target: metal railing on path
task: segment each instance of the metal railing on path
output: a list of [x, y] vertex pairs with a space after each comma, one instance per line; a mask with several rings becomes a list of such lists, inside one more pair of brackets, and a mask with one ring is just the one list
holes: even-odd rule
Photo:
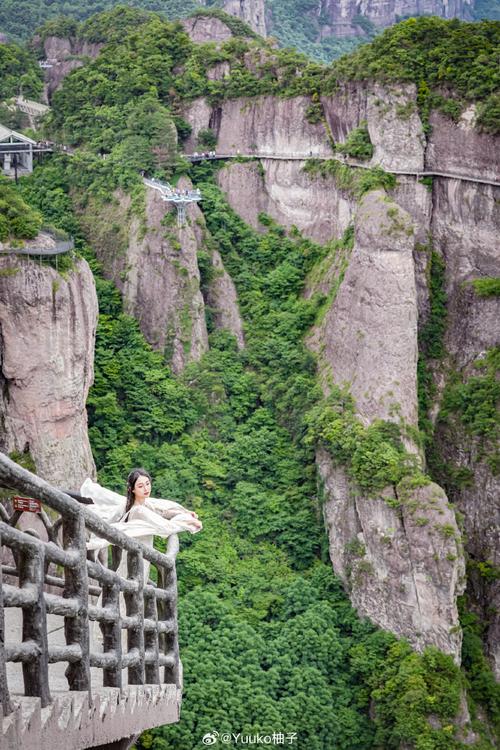
[[[305, 162], [311, 159], [323, 161], [330, 161], [334, 160], [352, 167], [364, 169], [372, 169], [378, 165], [370, 165], [354, 160], [340, 159], [333, 156], [318, 155], [311, 152], [307, 154], [299, 154], [295, 153], [283, 154], [250, 152], [246, 153], [222, 153], [216, 152], [212, 155], [185, 154], [184, 158], [194, 163], [205, 161], [218, 160], [257, 159], [283, 161], [298, 161]], [[477, 183], [500, 187], [500, 181], [485, 179], [457, 173], [432, 170], [401, 170], [392, 168], [386, 170], [392, 174], [404, 176], [414, 176], [419, 179], [425, 177], [439, 177]]]

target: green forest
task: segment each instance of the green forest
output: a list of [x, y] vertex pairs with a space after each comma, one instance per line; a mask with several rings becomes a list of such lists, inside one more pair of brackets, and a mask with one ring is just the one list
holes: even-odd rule
[[[374, 38], [378, 29], [367, 17], [360, 15], [352, 19], [360, 35], [341, 37], [330, 34], [324, 35], [324, 28], [329, 22], [327, 14], [321, 10], [319, 0], [266, 0], [268, 32], [284, 47], [294, 47], [317, 61], [328, 62], [353, 50], [361, 44]], [[30, 38], [39, 26], [62, 16], [80, 22], [98, 13], [108, 10], [120, 4], [120, 0], [87, 0], [83, 3], [76, 0], [3, 0], [0, 7], [0, 33], [6, 33], [12, 41], [24, 41]], [[184, 18], [198, 11], [217, 14], [224, 5], [223, 0], [131, 0], [127, 4], [136, 8], [159, 13], [168, 19]], [[472, 13], [475, 20], [487, 19], [500, 20], [500, 0], [474, 0]]]
[[[468, 24], [425, 18], [403, 22], [377, 36], [371, 44], [327, 67], [291, 49], [276, 50], [264, 41], [246, 38], [236, 25], [234, 38], [220, 45], [194, 45], [179, 24], [143, 10], [161, 10], [179, 16], [181, 2], [140, 2], [140, 9], [112, 10], [110, 2], [49, 4], [26, 1], [2, 5], [1, 27], [9, 17], [13, 36], [24, 35], [23, 13], [31, 7], [42, 36], [69, 27], [72, 35], [106, 44], [98, 58], [70, 74], [52, 100], [52, 111], [43, 124], [43, 135], [75, 148], [72, 158], [55, 153], [16, 185], [0, 182], [0, 236], [29, 237], [45, 222], [74, 236], [76, 253], [88, 260], [95, 278], [99, 301], [94, 383], [88, 398], [89, 432], [100, 483], [121, 493], [131, 466], [146, 466], [153, 476], [153, 495], [179, 499], [203, 518], [202, 534], [182, 537], [178, 561], [180, 650], [185, 671], [181, 722], [143, 733], [136, 750], [192, 750], [206, 732], [298, 732], [300, 750], [455, 750], [465, 747], [456, 724], [465, 687], [478, 750], [492, 750], [500, 723], [500, 694], [483, 652], [480, 623], [463, 596], [460, 603], [464, 635], [462, 668], [435, 648], [418, 655], [409, 644], [361, 619], [351, 606], [345, 588], [332, 571], [315, 467], [315, 447], [321, 443], [365, 491], [429, 482], [405, 450], [403, 436], [395, 423], [379, 421], [366, 429], [355, 416], [355, 404], [348, 393], [338, 389], [325, 401], [319, 385], [314, 358], [303, 339], [324, 309], [325, 296], [302, 297], [307, 277], [330, 252], [342, 257], [353, 247], [353, 227], [339, 240], [323, 247], [261, 215], [261, 232], [251, 228], [231, 209], [216, 183], [214, 164], [191, 165], [182, 158], [182, 142], [191, 131], [182, 117], [182, 104], [204, 95], [214, 104], [228, 98], [263, 94], [320, 96], [347, 80], [367, 78], [414, 82], [420, 87], [419, 105], [427, 114], [445, 86], [458, 109], [471, 101], [480, 102], [483, 128], [495, 133], [500, 127], [498, 104], [498, 23]], [[198, 257], [203, 292], [211, 282], [211, 254], [216, 248], [236, 285], [247, 345], [240, 351], [233, 336], [216, 328], [208, 307], [209, 352], [175, 376], [164, 356], [147, 345], [135, 319], [123, 313], [123, 300], [100, 263], [80, 223], [79, 210], [91, 197], [98, 211], [118, 189], [131, 194], [137, 218], [144, 219], [144, 191], [140, 170], [174, 181], [186, 174], [202, 192], [206, 235]], [[499, 387], [493, 372], [499, 357], [489, 354], [475, 379], [450, 389], [443, 418], [452, 415], [474, 430], [490, 428]], [[35, 97], [42, 82], [34, 56], [17, 45], [0, 45], [3, 99], [13, 95], [21, 74]], [[442, 340], [441, 278], [436, 260], [432, 325], [425, 342], [431, 357]], [[395, 177], [377, 169], [352, 178], [349, 188], [357, 198], [377, 186], [393, 187]], [[345, 152], [368, 159], [372, 148], [363, 125], [346, 141]], [[230, 64], [231, 75], [223, 81], [209, 80], [206, 68], [223, 61]], [[348, 177], [330, 162], [309, 162], [308, 171]], [[488, 390], [488, 410], [477, 420], [477, 392]], [[477, 288], [476, 294], [494, 294], [498, 283]], [[51, 20], [62, 10], [77, 20]]]

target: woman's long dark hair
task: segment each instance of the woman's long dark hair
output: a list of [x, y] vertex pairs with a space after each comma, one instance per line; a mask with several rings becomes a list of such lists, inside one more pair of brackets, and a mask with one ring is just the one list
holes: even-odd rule
[[127, 478], [127, 501], [126, 503], [125, 514], [131, 509], [135, 501], [135, 495], [134, 490], [135, 484], [137, 480], [140, 476], [144, 476], [148, 478], [151, 483], [152, 479], [148, 471], [143, 468], [134, 468], [129, 474]]

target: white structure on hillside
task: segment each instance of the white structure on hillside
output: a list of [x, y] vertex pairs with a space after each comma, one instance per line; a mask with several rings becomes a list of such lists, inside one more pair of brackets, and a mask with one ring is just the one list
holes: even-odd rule
[[0, 124], [0, 164], [5, 175], [11, 175], [16, 164], [18, 169], [30, 173], [33, 171], [33, 150], [37, 143], [28, 137]]

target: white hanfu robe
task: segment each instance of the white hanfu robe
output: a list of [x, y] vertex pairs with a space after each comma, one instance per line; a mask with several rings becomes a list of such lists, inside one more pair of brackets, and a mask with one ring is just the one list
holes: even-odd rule
[[[85, 507], [114, 528], [148, 546], [153, 546], [154, 535], [165, 537], [184, 531], [195, 533], [202, 529], [201, 521], [193, 517], [190, 511], [175, 501], [163, 499], [149, 498], [142, 504], [132, 506], [125, 516], [126, 497], [105, 488], [87, 477], [80, 489], [80, 494], [93, 500], [94, 504]], [[86, 546], [88, 550], [100, 550], [109, 546], [109, 541], [91, 534]], [[94, 650], [102, 645], [102, 636], [98, 623], [94, 621], [94, 626], [91, 630], [91, 647], [94, 646]], [[127, 556], [126, 551], [122, 556], [117, 572], [120, 576], [127, 577]], [[148, 560], [144, 559], [144, 583], [148, 581], [150, 564]], [[120, 594], [120, 608], [122, 615], [125, 615], [125, 604], [123, 594]], [[126, 652], [126, 632], [122, 630], [122, 649]], [[101, 594], [96, 604], [100, 606]]]

